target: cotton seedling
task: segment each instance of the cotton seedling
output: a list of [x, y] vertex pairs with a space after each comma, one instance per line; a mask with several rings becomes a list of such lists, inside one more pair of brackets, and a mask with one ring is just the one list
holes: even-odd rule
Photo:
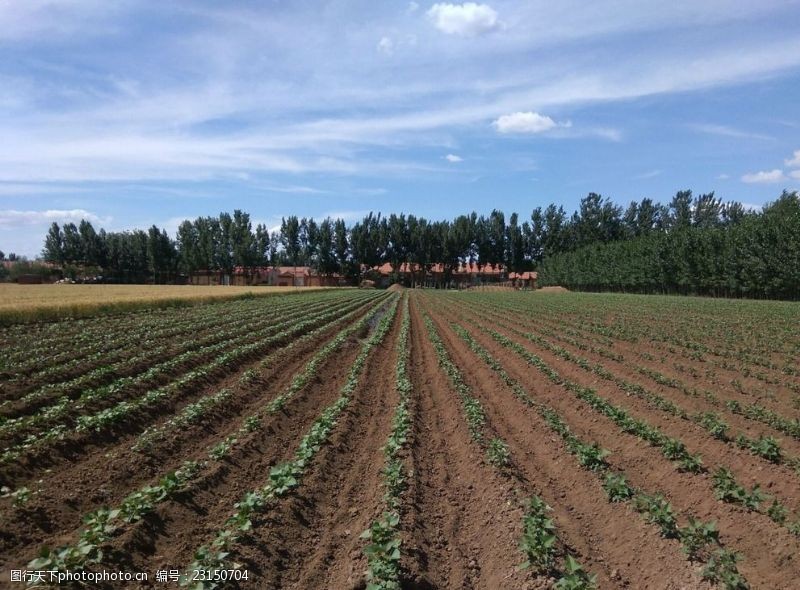
[[548, 514], [552, 509], [541, 498], [534, 496], [529, 501], [527, 510], [523, 519], [523, 536], [520, 543], [520, 547], [527, 560], [520, 565], [522, 569], [530, 568], [538, 572], [546, 572], [553, 567], [555, 557], [556, 543], [555, 524]]
[[626, 501], [633, 496], [633, 491], [628, 484], [625, 477], [621, 474], [609, 472], [604, 478], [603, 487], [608, 497], [611, 502], [621, 502]]
[[710, 544], [719, 544], [719, 532], [714, 522], [704, 523], [689, 516], [689, 521], [687, 525], [679, 530], [679, 537], [683, 546], [683, 550], [691, 560], [697, 559], [701, 551]]
[[732, 473], [727, 468], [721, 467], [713, 474], [713, 483], [715, 494], [717, 498], [726, 502], [740, 504], [752, 510], [758, 510], [760, 504], [767, 498], [756, 484], [749, 492], [743, 487], [737, 483]]
[[610, 455], [609, 451], [594, 443], [590, 445], [580, 443], [577, 448], [576, 453], [579, 463], [585, 468], [596, 471], [606, 468], [607, 464], [605, 458]]
[[662, 537], [673, 538], [677, 536], [678, 532], [677, 523], [675, 515], [671, 505], [664, 497], [659, 494], [651, 496], [641, 493], [634, 497], [635, 508], [644, 515], [647, 521], [658, 526], [661, 530]]
[[375, 521], [360, 537], [369, 541], [364, 551], [367, 557], [368, 563], [367, 575], [369, 582], [367, 586], [370, 590], [399, 590], [400, 586], [398, 582], [401, 540], [397, 534], [397, 529], [399, 522], [399, 514], [395, 512], [389, 512], [384, 514], [382, 519]]
[[700, 454], [688, 454], [688, 453], [678, 461], [679, 469], [681, 471], [692, 473], [700, 473], [705, 471]]
[[494, 438], [489, 443], [487, 447], [487, 453], [488, 461], [493, 465], [500, 468], [507, 467], [510, 463], [510, 452], [506, 444], [500, 438]]
[[557, 580], [554, 586], [555, 590], [594, 590], [596, 587], [596, 575], [591, 575], [586, 572], [577, 560], [571, 555], [566, 556], [563, 575]]
[[12, 491], [9, 487], [5, 486], [0, 489], [0, 497], [6, 498], [4, 497], [12, 498], [12, 504], [16, 507], [22, 507], [30, 500], [33, 494], [29, 488], [24, 486]]
[[766, 513], [770, 518], [772, 520], [778, 524], [783, 524], [786, 522], [788, 515], [788, 509], [781, 502], [774, 498], [773, 501], [769, 508], [767, 509]]
[[739, 555], [726, 549], [720, 549], [711, 556], [702, 572], [703, 578], [721, 586], [726, 590], [748, 590], [749, 586], [747, 582], [744, 578], [738, 571], [736, 563], [740, 561]]
[[782, 456], [782, 451], [779, 442], [771, 436], [762, 436], [748, 443], [748, 446], [751, 452], [768, 460], [774, 463], [780, 463]]

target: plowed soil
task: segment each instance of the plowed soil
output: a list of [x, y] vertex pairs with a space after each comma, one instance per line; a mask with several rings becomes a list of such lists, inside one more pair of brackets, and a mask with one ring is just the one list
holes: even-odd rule
[[[667, 535], [630, 501], [610, 501], [602, 474], [587, 468], [542, 414], [542, 406], [557, 414], [573, 435], [609, 451], [605, 468], [624, 475], [631, 487], [668, 500], [680, 528], [693, 518], [716, 523], [721, 547], [738, 554], [737, 569], [750, 588], [788, 590], [800, 587], [800, 471], [800, 441], [771, 425], [730, 410], [729, 400], [762, 402], [764, 407], [789, 419], [797, 416], [800, 377], [770, 366], [747, 370], [749, 359], [712, 341], [698, 331], [695, 344], [718, 347], [708, 354], [679, 354], [680, 344], [625, 340], [589, 327], [584, 315], [569, 311], [577, 294], [483, 292], [446, 294], [397, 288], [390, 293], [346, 291], [322, 304], [343, 309], [315, 339], [282, 353], [282, 345], [227, 368], [175, 400], [106, 433], [84, 435], [77, 444], [60, 441], [50, 456], [38, 454], [0, 467], [0, 478], [10, 491], [26, 486], [32, 494], [26, 502], [0, 498], [0, 587], [23, 588], [24, 584], [10, 582], [10, 569], [22, 569], [44, 547], [74, 545], [83, 529], [82, 518], [100, 508], [116, 508], [128, 494], [156, 481], [188, 460], [207, 461], [207, 449], [229, 437], [239, 437], [228, 455], [211, 461], [177, 493], [156, 502], [141, 518], [121, 525], [103, 544], [103, 559], [86, 567], [90, 571], [148, 572], [148, 582], [102, 583], [103, 588], [177, 588], [177, 582], [157, 582], [155, 571], [186, 570], [199, 547], [212, 541], [244, 496], [268, 482], [271, 467], [289, 461], [321, 411], [337, 400], [361, 347], [377, 328], [380, 314], [319, 364], [315, 374], [277, 413], [266, 414], [259, 428], [242, 435], [241, 421], [285, 391], [323, 346], [373, 308], [409, 300], [409, 430], [401, 455], [406, 482], [399, 500], [399, 587], [415, 589], [551, 589], [565, 574], [565, 557], [572, 556], [602, 589], [708, 589], [725, 587], [704, 572], [712, 549], [690, 560], [679, 537]], [[365, 531], [387, 511], [384, 449], [400, 398], [396, 374], [403, 307], [399, 305], [385, 338], [371, 351], [347, 404], [296, 487], [252, 518], [252, 526], [228, 549], [230, 562], [248, 572], [248, 580], [220, 587], [365, 589], [369, 581]], [[698, 474], [681, 470], [657, 447], [624, 430], [564, 384], [587, 389], [702, 456], [703, 468]], [[691, 414], [717, 412], [737, 435], [775, 437], [781, 444], [782, 458], [772, 462], [730, 439], [716, 439], [697, 422], [673, 415], [619, 386], [623, 381], [674, 402]], [[536, 496], [548, 504], [556, 536], [553, 566], [541, 569], [519, 567], [527, 558], [521, 547], [529, 498]], [[224, 388], [232, 390], [229, 399], [209, 415], [159, 440], [147, 453], [131, 449], [146, 426], [158, 427], [192, 403]], [[757, 509], [718, 499], [712, 474], [724, 466], [749, 491], [756, 484], [768, 496]], [[482, 439], [474, 436], [462, 404], [465, 390], [483, 410]], [[487, 452], [488, 441], [500, 441], [509, 455], [504, 465], [493, 462]], [[464, 386], [459, 390], [440, 362], [444, 353], [458, 370]], [[650, 321], [672, 336], [671, 318], [643, 315], [643, 325]], [[464, 333], [505, 371], [505, 378], [472, 349]], [[519, 353], [520, 349], [534, 355], [559, 376], [557, 380]], [[601, 305], [596, 310], [597, 322], [612, 327], [614, 315]], [[784, 522], [767, 511], [773, 499], [787, 509]], [[0, 392], [13, 403], [22, 390], [9, 382]], [[349, 299], [357, 313], [346, 322], [336, 323]], [[771, 359], [798, 345], [792, 341], [763, 354]], [[109, 351], [110, 364], [126, 358], [125, 346]], [[444, 347], [438, 351], [429, 334], [426, 317]], [[583, 364], [564, 360], [557, 348], [584, 359]], [[120, 369], [126, 377], [149, 368], [136, 365]], [[721, 400], [717, 405], [706, 396], [685, 393], [708, 390]], [[556, 302], [564, 302], [564, 313], [543, 313]], [[187, 321], [205, 308], [201, 305], [180, 314]], [[80, 375], [78, 367], [60, 372], [64, 380]], [[616, 381], [591, 370], [591, 365], [602, 366]], [[157, 356], [160, 362], [174, 354], [170, 346]], [[102, 358], [93, 357], [87, 369], [105, 365]], [[247, 370], [263, 367], [256, 377], [244, 380]], [[121, 313], [119, 323], [129, 326], [132, 318]], [[113, 318], [102, 317], [104, 329], [113, 326]], [[519, 347], [504, 345], [493, 332]], [[28, 406], [12, 406], [24, 415]]]

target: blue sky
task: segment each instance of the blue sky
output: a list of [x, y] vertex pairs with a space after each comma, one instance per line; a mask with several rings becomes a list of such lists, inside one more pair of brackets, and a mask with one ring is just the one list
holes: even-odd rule
[[223, 2], [209, 1], [8, 0], [0, 3], [0, 250], [36, 256], [49, 223], [87, 218], [111, 230], [160, 224], [173, 231], [180, 219], [240, 208], [273, 228], [283, 215], [339, 215], [351, 222], [370, 210], [448, 218], [467, 211], [516, 210], [526, 219], [534, 207], [558, 201], [571, 211], [589, 190], [623, 203], [646, 196], [667, 202], [678, 189], [688, 188], [757, 206], [800, 184], [800, 3], [796, 0], [706, 0], [492, 1], [477, 3], [301, 1]]

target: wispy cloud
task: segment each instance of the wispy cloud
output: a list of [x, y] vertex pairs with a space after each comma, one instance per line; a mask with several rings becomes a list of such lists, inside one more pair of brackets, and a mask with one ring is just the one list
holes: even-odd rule
[[464, 159], [457, 155], [453, 154], [448, 154], [443, 158], [449, 162], [454, 163], [458, 163], [464, 161], [462, 160]]
[[111, 221], [112, 217], [102, 217], [83, 209], [61, 210], [10, 210], [0, 210], [0, 227], [17, 227], [21, 225], [37, 225], [48, 224], [54, 221], [59, 222], [75, 222], [85, 219], [93, 223], [107, 223]]
[[654, 178], [662, 174], [662, 170], [656, 169], [639, 174], [632, 177], [635, 179], [647, 179]]
[[742, 182], [750, 184], [772, 184], [781, 182], [786, 180], [786, 177], [781, 169], [774, 169], [769, 171], [759, 171], [757, 172], [744, 174], [741, 178]]
[[771, 140], [776, 139], [769, 135], [742, 130], [728, 126], [712, 124], [693, 124], [689, 127], [694, 130], [702, 133], [726, 137], [744, 139]]

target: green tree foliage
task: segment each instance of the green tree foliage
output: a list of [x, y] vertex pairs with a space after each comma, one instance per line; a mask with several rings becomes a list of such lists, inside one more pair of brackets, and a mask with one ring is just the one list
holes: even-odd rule
[[[797, 299], [800, 295], [800, 199], [796, 193], [784, 192], [778, 200], [766, 206], [760, 214], [746, 213], [739, 204], [725, 206], [711, 194], [700, 196], [693, 206], [685, 202], [686, 191], [678, 193], [670, 206], [669, 231], [652, 231], [632, 239], [605, 243], [599, 242], [545, 258], [540, 270], [541, 284], [558, 284], [574, 289], [672, 293]], [[693, 216], [690, 222], [687, 211]]]
[[554, 204], [533, 210], [528, 221], [513, 213], [508, 217], [496, 208], [486, 217], [474, 213], [436, 222], [412, 215], [370, 213], [349, 228], [343, 220], [286, 217], [272, 235], [262, 223], [253, 230], [250, 214], [237, 210], [214, 217], [200, 217], [180, 223], [174, 242], [160, 227], [126, 232], [96, 231], [89, 221], [51, 225], [45, 237], [42, 258], [74, 274], [92, 269], [121, 282], [168, 281], [178, 275], [204, 271], [230, 275], [237, 268], [247, 276], [266, 264], [309, 265], [325, 276], [337, 273], [354, 281], [366, 270], [388, 262], [396, 276], [403, 263], [413, 263], [418, 272], [408, 280], [415, 284], [426, 279], [434, 264], [442, 264], [444, 272], [436, 280], [446, 283], [459, 264], [475, 262], [481, 267], [498, 267], [517, 272], [538, 269], [540, 284], [559, 284], [574, 289], [697, 294], [754, 297], [796, 298], [800, 296], [800, 207], [797, 194], [786, 192], [758, 213], [746, 210], [739, 202], [724, 203], [711, 192], [694, 198], [689, 190], [678, 192], [666, 206], [647, 198], [630, 203], [624, 210], [599, 194], [589, 193], [571, 216]]

